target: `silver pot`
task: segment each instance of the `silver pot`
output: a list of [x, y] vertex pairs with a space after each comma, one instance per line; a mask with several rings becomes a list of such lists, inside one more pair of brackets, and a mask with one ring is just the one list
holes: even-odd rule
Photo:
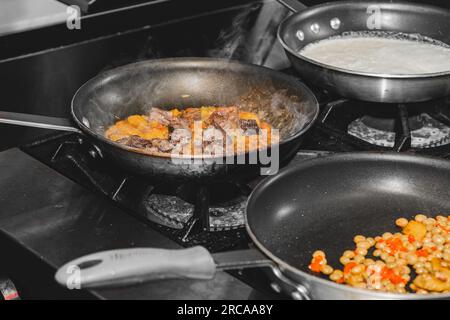
[[340, 2], [333, 2], [307, 8], [293, 0], [279, 0], [292, 10], [298, 12], [290, 16], [281, 23], [278, 30], [278, 38], [293, 66], [302, 78], [308, 83], [325, 88], [344, 97], [372, 102], [395, 103], [407, 103], [424, 101], [446, 96], [450, 94], [450, 71], [435, 73], [411, 75], [381, 74], [376, 74], [352, 71], [323, 64], [307, 58], [299, 54], [302, 48], [310, 43], [331, 37], [353, 32], [375, 33], [381, 36], [393, 36], [403, 38], [420, 37], [423, 41], [430, 42], [434, 39], [446, 44], [450, 44], [450, 11], [445, 9], [421, 4], [403, 3], [355, 2], [350, 1]]

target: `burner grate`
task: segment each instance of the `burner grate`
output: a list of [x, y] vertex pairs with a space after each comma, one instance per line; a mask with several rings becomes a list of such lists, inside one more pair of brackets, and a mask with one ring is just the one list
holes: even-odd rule
[[382, 105], [339, 99], [323, 104], [319, 121], [318, 130], [356, 150], [392, 150], [397, 152], [410, 151], [416, 152], [426, 149], [433, 149], [450, 144], [450, 123], [449, 118], [446, 114], [450, 108], [448, 101], [442, 101], [410, 105]]

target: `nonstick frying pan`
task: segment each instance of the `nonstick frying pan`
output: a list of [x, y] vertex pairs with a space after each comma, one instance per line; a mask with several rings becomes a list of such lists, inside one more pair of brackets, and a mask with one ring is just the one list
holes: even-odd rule
[[450, 298], [450, 294], [423, 295], [383, 293], [340, 285], [310, 273], [307, 267], [315, 250], [324, 250], [327, 254], [327, 261], [333, 266], [339, 266], [338, 258], [343, 251], [354, 246], [353, 237], [357, 234], [374, 237], [387, 231], [395, 232], [394, 221], [400, 217], [411, 217], [420, 212], [431, 216], [450, 213], [450, 161], [395, 153], [345, 153], [305, 161], [281, 171], [278, 175], [267, 178], [255, 188], [248, 201], [246, 209], [246, 228], [257, 249], [211, 254], [201, 246], [176, 251], [144, 248], [117, 250], [97, 253], [74, 260], [61, 267], [56, 274], [56, 280], [63, 285], [74, 279], [68, 271], [77, 266], [81, 269], [78, 280], [82, 288], [133, 284], [156, 279], [171, 278], [211, 279], [217, 269], [231, 269], [268, 266], [272, 271], [267, 274], [274, 288], [296, 299], [405, 299]]
[[265, 115], [265, 120], [280, 131], [280, 143], [272, 148], [278, 148], [280, 165], [286, 163], [296, 152], [304, 134], [318, 116], [319, 108], [316, 98], [306, 86], [294, 78], [268, 68], [234, 61], [208, 58], [173, 58], [149, 60], [120, 67], [101, 74], [90, 80], [79, 89], [74, 96], [71, 105], [72, 124], [70, 120], [0, 111], [0, 122], [37, 127], [80, 132], [90, 139], [104, 157], [117, 163], [120, 167], [136, 174], [167, 179], [201, 179], [201, 180], [238, 178], [258, 174], [261, 163], [251, 164], [246, 154], [245, 163], [238, 162], [235, 156], [226, 158], [211, 157], [204, 161], [195, 161], [188, 159], [177, 161], [168, 156], [142, 154], [131, 148], [114, 142], [104, 137], [105, 130], [117, 121], [133, 114], [147, 114], [152, 106], [165, 109], [207, 106], [227, 106], [239, 104], [243, 109], [250, 108]]
[[278, 0], [296, 13], [290, 16], [281, 23], [278, 30], [278, 38], [293, 66], [305, 82], [325, 88], [344, 97], [373, 102], [396, 103], [407, 103], [424, 101], [446, 96], [450, 94], [450, 71], [446, 72], [413, 75], [375, 74], [352, 71], [323, 64], [300, 55], [299, 51], [308, 44], [334, 36], [344, 35], [357, 32], [361, 35], [373, 35], [403, 39], [410, 39], [431, 42], [430, 38], [450, 45], [450, 10], [431, 6], [425, 4], [357, 1], [332, 2], [306, 8], [295, 0]]

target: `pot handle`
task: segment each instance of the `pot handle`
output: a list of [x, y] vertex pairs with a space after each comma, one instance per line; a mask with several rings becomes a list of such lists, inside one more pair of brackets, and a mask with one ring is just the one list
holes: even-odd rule
[[213, 259], [208, 250], [200, 246], [190, 248], [173, 250], [146, 248], [125, 249], [105, 251], [92, 254], [76, 259], [66, 264], [59, 269], [55, 275], [55, 278], [58, 283], [71, 289], [91, 288], [121, 286], [140, 283], [151, 280], [166, 279], [212, 279], [216, 271], [216, 267]]
[[307, 7], [302, 3], [297, 0], [276, 0], [284, 6], [291, 11], [295, 13], [305, 10]]
[[78, 128], [74, 127], [69, 119], [63, 118], [45, 116], [21, 113], [10, 112], [0, 111], [0, 123], [3, 123], [16, 125], [55, 130], [82, 133]]

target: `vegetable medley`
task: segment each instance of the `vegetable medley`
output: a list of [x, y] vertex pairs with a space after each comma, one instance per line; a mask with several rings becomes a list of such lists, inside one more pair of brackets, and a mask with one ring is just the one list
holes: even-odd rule
[[354, 237], [355, 249], [345, 251], [340, 258], [343, 269], [335, 269], [328, 264], [325, 253], [319, 250], [314, 252], [309, 269], [314, 272], [326, 275], [334, 282], [345, 284], [355, 287], [397, 293], [404, 293], [413, 292], [422, 294], [437, 293], [450, 293], [450, 216], [438, 215], [435, 219], [418, 213], [412, 221], [402, 218], [396, 219], [396, 225], [402, 228], [402, 232], [391, 233], [387, 232], [374, 238], [358, 235]]

